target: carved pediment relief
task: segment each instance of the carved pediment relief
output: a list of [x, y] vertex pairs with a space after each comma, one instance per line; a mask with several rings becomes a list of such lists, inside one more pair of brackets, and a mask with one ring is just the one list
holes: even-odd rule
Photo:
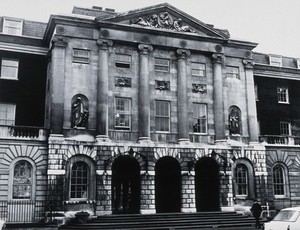
[[185, 32], [190, 32], [195, 33], [196, 31], [192, 28], [184, 23], [181, 18], [178, 18], [174, 17], [167, 12], [161, 12], [157, 14], [152, 14], [147, 16], [136, 18], [138, 19], [134, 19], [130, 20], [131, 24], [134, 24], [146, 27], [159, 28], [168, 29], [176, 31]]

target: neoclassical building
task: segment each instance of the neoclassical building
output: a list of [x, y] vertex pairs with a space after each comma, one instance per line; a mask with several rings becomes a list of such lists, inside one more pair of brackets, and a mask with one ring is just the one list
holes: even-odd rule
[[[7, 17], [1, 17], [0, 52], [1, 64], [0, 95], [0, 214], [10, 222], [38, 222], [49, 212], [75, 212], [83, 209], [91, 211], [95, 215], [134, 213], [193, 212], [234, 210], [236, 206], [249, 206], [255, 198], [275, 209], [299, 204], [300, 191], [298, 187], [300, 163], [299, 148], [300, 113], [299, 108], [299, 60], [273, 55], [253, 53], [256, 43], [233, 39], [227, 30], [215, 28], [166, 3], [121, 13], [95, 6], [90, 9], [74, 7], [72, 15], [51, 15], [48, 23], [33, 22]], [[27, 217], [14, 217], [10, 214], [15, 208], [26, 209]]]

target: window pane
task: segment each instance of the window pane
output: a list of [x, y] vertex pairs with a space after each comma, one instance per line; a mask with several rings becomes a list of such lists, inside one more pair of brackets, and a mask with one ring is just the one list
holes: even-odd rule
[[18, 66], [19, 64], [18, 60], [2, 59], [1, 68], [1, 78], [16, 79], [18, 78]]
[[290, 123], [288, 122], [280, 122], [280, 134], [283, 135], [290, 135]]
[[116, 98], [115, 101], [115, 128], [119, 130], [130, 130], [131, 122], [131, 100], [126, 98]]
[[89, 63], [90, 50], [89, 52], [89, 50], [73, 49], [73, 62], [84, 63]]
[[169, 72], [169, 60], [167, 59], [155, 58], [155, 65], [154, 67], [156, 71]]
[[170, 103], [166, 101], [156, 101], [156, 108], [155, 112], [156, 114], [155, 121], [156, 131], [164, 131], [169, 132], [170, 130]]
[[246, 166], [242, 164], [238, 164], [236, 167], [235, 171], [236, 189], [237, 195], [247, 195], [248, 193], [248, 174]]
[[278, 166], [275, 166], [273, 170], [273, 177], [274, 191], [274, 195], [284, 195], [284, 182], [283, 171], [282, 167]]
[[26, 161], [22, 160], [22, 161], [17, 162], [14, 168], [13, 187], [13, 199], [29, 199], [31, 198], [32, 188], [32, 167], [30, 163]]
[[207, 106], [206, 104], [194, 103], [193, 106], [193, 131], [196, 133], [207, 133]]
[[116, 54], [115, 57], [115, 66], [121, 68], [130, 68], [131, 66], [131, 55], [123, 54]]
[[4, 19], [3, 32], [4, 33], [14, 35], [22, 35], [22, 21], [20, 20], [14, 19], [16, 20], [12, 19]]
[[284, 88], [281, 87], [277, 88], [278, 103], [279, 102], [287, 103], [289, 102], [288, 97], [288, 88]]
[[87, 198], [88, 190], [89, 170], [88, 166], [86, 163], [82, 162], [78, 162], [74, 164], [71, 170], [71, 178], [70, 193], [70, 197], [73, 198]]
[[239, 69], [238, 67], [234, 67], [226, 66], [226, 75], [227, 77], [239, 79]]
[[11, 104], [4, 104], [0, 103], [0, 125], [6, 125], [13, 126], [15, 123], [15, 105]]
[[192, 62], [191, 65], [191, 74], [195, 76], [205, 76], [205, 65], [201, 63]]

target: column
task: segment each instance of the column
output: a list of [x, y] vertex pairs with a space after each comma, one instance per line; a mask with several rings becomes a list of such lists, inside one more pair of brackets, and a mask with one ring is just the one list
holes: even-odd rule
[[139, 118], [139, 141], [150, 141], [150, 97], [149, 76], [149, 54], [153, 49], [154, 48], [150, 45], [141, 44], [137, 47], [140, 51], [140, 62], [139, 83], [138, 96]]
[[64, 37], [55, 35], [52, 40], [51, 58], [50, 83], [51, 100], [50, 124], [50, 129], [52, 134], [63, 134], [64, 105], [64, 97], [65, 75], [65, 51], [68, 43], [68, 39]]
[[247, 103], [248, 119], [249, 140], [251, 142], [258, 142], [258, 131], [257, 112], [256, 105], [254, 80], [253, 73], [253, 61], [250, 59], [244, 59], [243, 61], [245, 69], [246, 85], [246, 99]]
[[214, 95], [213, 93], [214, 99], [214, 103], [215, 133], [215, 137], [216, 141], [220, 140], [225, 139], [225, 130], [224, 115], [223, 94], [223, 86], [222, 65], [222, 55], [220, 54], [216, 53], [212, 55], [213, 63], [213, 84], [214, 90], [213, 88]]
[[177, 50], [178, 60], [178, 70], [177, 83], [177, 90], [178, 122], [178, 142], [189, 142], [189, 131], [188, 106], [187, 85], [187, 58], [192, 53], [188, 50], [183, 49], [179, 49]]
[[113, 44], [114, 43], [110, 40], [98, 39], [97, 43], [99, 47], [99, 56], [98, 68], [97, 91], [97, 123], [96, 127], [97, 133], [97, 140], [101, 140], [103, 141], [108, 140], [108, 85], [109, 81], [108, 68], [109, 63], [108, 60], [108, 55], [109, 49]]

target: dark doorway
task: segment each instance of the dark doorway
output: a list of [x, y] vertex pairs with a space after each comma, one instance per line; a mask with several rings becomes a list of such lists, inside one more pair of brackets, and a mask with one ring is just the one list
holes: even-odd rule
[[141, 188], [140, 179], [140, 167], [138, 162], [136, 159], [129, 156], [120, 156], [116, 158], [112, 166], [112, 211], [114, 214], [139, 213], [140, 209], [140, 192]]
[[179, 162], [173, 157], [166, 156], [158, 160], [155, 167], [155, 204], [157, 213], [176, 212], [181, 212], [181, 170]]
[[220, 211], [220, 205], [219, 182], [219, 166], [217, 162], [213, 159], [208, 157], [204, 157], [197, 161], [195, 168], [195, 180], [196, 206], [197, 212], [216, 211]]

